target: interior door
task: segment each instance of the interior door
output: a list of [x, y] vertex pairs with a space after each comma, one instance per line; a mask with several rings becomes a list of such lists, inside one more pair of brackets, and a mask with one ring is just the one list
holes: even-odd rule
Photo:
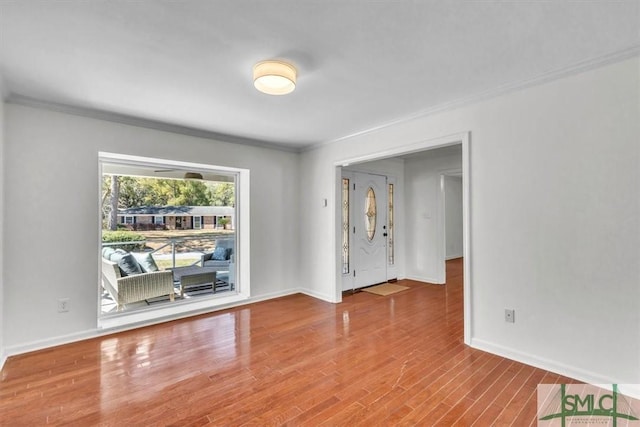
[[386, 258], [386, 227], [387, 203], [386, 176], [358, 173], [355, 176], [355, 208], [353, 220], [355, 228], [354, 235], [355, 274], [353, 287], [358, 288], [387, 281], [386, 269], [387, 265]]

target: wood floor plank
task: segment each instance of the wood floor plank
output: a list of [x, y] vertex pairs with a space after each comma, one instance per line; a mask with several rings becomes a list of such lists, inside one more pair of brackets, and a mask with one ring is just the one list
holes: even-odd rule
[[[513, 379], [516, 374], [523, 368], [523, 365], [510, 361], [504, 360], [503, 368], [506, 367], [498, 377], [492, 383], [490, 379], [486, 384], [480, 384], [474, 388], [471, 392], [466, 395], [467, 398], [474, 400], [474, 404], [453, 423], [452, 426], [462, 427], [470, 425], [477, 420], [490, 405], [493, 405], [496, 398], [507, 389], [508, 385]], [[482, 389], [482, 393], [476, 391]]]
[[462, 259], [447, 261], [447, 284], [443, 286], [408, 280], [398, 282], [410, 289], [384, 297], [363, 292], [346, 293], [341, 304], [332, 304], [300, 294], [106, 336], [9, 358], [0, 376], [0, 426], [34, 425], [89, 425], [110, 426], [133, 425], [215, 426], [422, 425], [535, 425], [537, 383], [568, 383], [577, 381], [467, 347], [463, 343], [463, 318]]
[[[532, 374], [513, 397], [497, 419], [495, 420], [494, 425], [499, 426], [509, 426], [513, 425], [519, 414], [526, 409], [527, 402], [531, 405], [535, 405], [535, 399], [530, 398], [535, 394], [537, 386], [543, 378], [546, 372], [541, 370], [535, 370]], [[528, 421], [523, 423], [521, 424], [528, 424]]]
[[474, 427], [479, 427], [494, 426], [496, 419], [505, 408], [495, 404], [491, 404], [490, 406], [486, 408], [480, 416], [474, 421], [467, 425]]

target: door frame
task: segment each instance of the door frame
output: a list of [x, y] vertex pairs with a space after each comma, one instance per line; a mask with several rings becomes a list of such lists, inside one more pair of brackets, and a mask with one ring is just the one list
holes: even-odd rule
[[[439, 269], [437, 277], [441, 279], [442, 284], [446, 283], [446, 229], [446, 202], [445, 177], [450, 176], [460, 176], [463, 180], [463, 192], [464, 190], [464, 174], [461, 168], [457, 168], [453, 169], [448, 169], [439, 171], [438, 192], [438, 236], [439, 242], [438, 249], [439, 252], [438, 256], [440, 260], [438, 268]], [[465, 203], [463, 199], [463, 210]], [[463, 251], [465, 245], [463, 241]], [[464, 217], [463, 219], [463, 228], [464, 226]]]
[[342, 270], [341, 245], [341, 204], [342, 168], [359, 163], [385, 159], [458, 144], [462, 145], [462, 173], [463, 195], [463, 254], [464, 258], [463, 265], [464, 270], [463, 287], [463, 314], [464, 340], [465, 344], [470, 345], [471, 339], [473, 309], [471, 304], [472, 298], [471, 243], [471, 211], [470, 206], [471, 192], [470, 133], [469, 131], [425, 140], [355, 157], [348, 157], [334, 162], [335, 172], [334, 198], [335, 202], [333, 244], [335, 252], [335, 292], [334, 299], [337, 303], [342, 301]]

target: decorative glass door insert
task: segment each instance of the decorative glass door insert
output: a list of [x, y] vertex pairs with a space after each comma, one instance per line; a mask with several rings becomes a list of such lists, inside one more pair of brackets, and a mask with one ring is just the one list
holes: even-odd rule
[[376, 200], [376, 196], [373, 188], [369, 187], [366, 194], [365, 207], [365, 222], [367, 238], [370, 242], [374, 239], [376, 230], [377, 213]]

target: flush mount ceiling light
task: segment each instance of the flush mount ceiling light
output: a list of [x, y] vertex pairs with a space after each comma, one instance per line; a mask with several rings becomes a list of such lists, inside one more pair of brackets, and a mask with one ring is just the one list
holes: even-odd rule
[[295, 89], [297, 73], [295, 68], [292, 65], [282, 61], [274, 60], [267, 60], [256, 63], [253, 68], [253, 73], [254, 85], [256, 89], [264, 93], [272, 95], [284, 95], [290, 93]]

